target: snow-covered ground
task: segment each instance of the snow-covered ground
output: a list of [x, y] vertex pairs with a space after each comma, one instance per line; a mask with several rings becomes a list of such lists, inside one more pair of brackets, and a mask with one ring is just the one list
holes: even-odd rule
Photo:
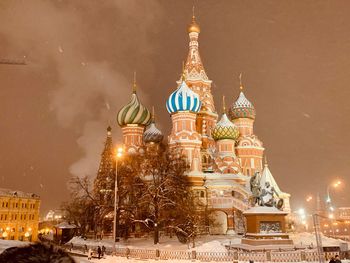
[[[188, 252], [189, 247], [178, 242], [176, 237], [172, 238], [165, 237], [161, 239], [161, 243], [157, 245], [153, 245], [152, 238], [147, 238], [131, 239], [127, 241], [122, 241], [118, 243], [117, 247], [140, 248], [146, 249], [173, 250], [187, 250]], [[195, 250], [198, 252], [223, 252], [227, 251], [225, 246], [229, 245], [240, 244], [241, 240], [240, 236], [205, 236], [199, 238], [196, 242]], [[184, 263], [191, 262], [191, 260], [155, 260], [127, 259], [123, 257], [116, 257], [108, 256], [104, 259], [95, 259], [88, 261], [86, 257], [74, 257], [77, 263], [97, 262], [104, 263], [117, 263], [121, 262], [136, 263], [146, 262], [169, 263], [182, 262]], [[290, 236], [293, 240], [295, 245], [299, 247], [306, 247], [311, 245], [315, 246], [316, 243], [314, 234], [310, 233], [301, 233], [297, 234], [291, 234]], [[110, 248], [113, 247], [113, 241], [104, 241], [84, 240], [75, 236], [71, 241], [75, 245], [85, 245], [94, 247], [103, 245]], [[7, 248], [17, 246], [24, 246], [28, 244], [28, 242], [5, 240], [0, 240], [0, 253]], [[331, 238], [323, 237], [322, 241], [324, 246], [336, 246], [345, 241]], [[343, 260], [342, 263], [350, 263], [350, 261]]]
[[[181, 244], [176, 237], [171, 238], [167, 237], [161, 238], [160, 244], [154, 246], [152, 238], [146, 238], [130, 239], [126, 241], [121, 241], [117, 243], [117, 247], [121, 248], [126, 247], [131, 248], [155, 249], [166, 250], [188, 250], [189, 246], [185, 244]], [[202, 236], [197, 239], [195, 245], [195, 250], [198, 252], [223, 252], [227, 251], [225, 246], [233, 245], [237, 245], [241, 243], [241, 236], [230, 236], [225, 235], [221, 236]], [[293, 241], [295, 246], [299, 248], [316, 247], [316, 242], [315, 235], [311, 233], [300, 233], [296, 234], [290, 234], [290, 237]], [[113, 244], [112, 240], [94, 241], [96, 240], [85, 240], [75, 236], [69, 243], [73, 243], [75, 245], [85, 245], [95, 247], [104, 245], [105, 247], [112, 248], [114, 244]], [[342, 243], [347, 243], [344, 241], [339, 239], [329, 238], [322, 235], [322, 242], [323, 246], [338, 246]], [[350, 250], [350, 244], [348, 241], [348, 246]]]
[[1, 240], [0, 238], [0, 253], [6, 249], [11, 247], [15, 247], [24, 246], [29, 244], [30, 243], [26, 242], [11, 240]]

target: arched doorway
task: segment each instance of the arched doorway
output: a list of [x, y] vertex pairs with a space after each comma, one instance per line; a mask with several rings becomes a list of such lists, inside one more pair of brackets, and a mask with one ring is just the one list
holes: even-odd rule
[[226, 234], [227, 228], [227, 215], [225, 212], [221, 211], [216, 211], [213, 213], [213, 217], [214, 221], [210, 227], [210, 233], [216, 235], [222, 234]]

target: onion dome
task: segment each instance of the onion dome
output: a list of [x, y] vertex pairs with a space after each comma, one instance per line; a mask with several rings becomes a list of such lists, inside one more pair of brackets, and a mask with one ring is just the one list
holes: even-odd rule
[[118, 111], [117, 119], [119, 126], [124, 126], [130, 124], [134, 124], [143, 125], [145, 126], [149, 124], [151, 117], [151, 115], [149, 111], [146, 107], [141, 104], [136, 93], [136, 85], [134, 81], [133, 91], [130, 102]]
[[225, 107], [224, 105], [224, 110], [221, 118], [219, 122], [217, 122], [217, 123], [212, 131], [212, 136], [215, 141], [219, 140], [228, 139], [234, 140], [238, 139], [239, 135], [239, 131], [237, 127], [229, 120], [225, 112]]
[[190, 23], [188, 27], [188, 31], [189, 33], [193, 32], [200, 33], [200, 28], [198, 24], [196, 23], [194, 13], [192, 17], [192, 22]]
[[201, 102], [198, 95], [189, 88], [186, 83], [183, 76], [182, 76], [182, 80], [179, 86], [176, 91], [173, 92], [169, 97], [166, 103], [166, 107], [169, 113], [173, 113], [181, 111], [190, 111], [195, 112], [195, 113], [199, 111], [201, 106]]
[[155, 122], [154, 108], [153, 107], [152, 119], [151, 123], [148, 127], [144, 133], [143, 138], [144, 142], [147, 143], [160, 143], [163, 139], [163, 135], [161, 131], [156, 127]]
[[256, 115], [255, 109], [252, 103], [247, 99], [242, 91], [243, 87], [241, 85], [240, 89], [241, 89], [238, 99], [234, 102], [229, 111], [229, 113], [230, 119], [245, 118], [255, 119], [255, 115]]

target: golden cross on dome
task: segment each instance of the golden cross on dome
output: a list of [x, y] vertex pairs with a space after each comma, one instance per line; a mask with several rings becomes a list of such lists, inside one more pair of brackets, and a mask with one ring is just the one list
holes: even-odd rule
[[134, 71], [133, 88], [132, 86], [132, 89], [133, 93], [136, 93], [136, 71]]
[[185, 64], [183, 60], [182, 63], [182, 69], [181, 80], [184, 81], [185, 81]]
[[242, 77], [242, 71], [239, 76], [240, 86], [240, 90], [243, 90]]
[[222, 99], [223, 115], [224, 114], [226, 113], [226, 108], [225, 101], [225, 97], [223, 94]]
[[152, 122], [155, 122], [155, 113], [154, 106], [152, 106]]
[[192, 11], [192, 19], [195, 19], [195, 7], [193, 4]]

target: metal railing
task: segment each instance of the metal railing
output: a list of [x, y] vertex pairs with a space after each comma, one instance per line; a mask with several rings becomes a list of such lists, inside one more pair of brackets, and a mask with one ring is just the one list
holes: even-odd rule
[[[136, 249], [132, 248], [118, 248], [114, 249], [111, 247], [105, 247], [105, 255], [113, 255], [122, 257], [148, 260], [146, 259], [179, 260], [196, 260], [204, 262], [212, 261], [231, 262], [240, 261], [247, 262], [251, 261], [258, 262], [313, 262], [318, 261], [318, 254], [315, 249], [288, 251], [258, 251], [260, 252], [250, 251], [228, 250], [225, 252], [202, 252], [194, 250], [189, 251], [183, 250], [177, 250], [145, 249], [140, 248]], [[87, 255], [88, 250], [92, 248], [96, 254], [97, 246], [76, 245], [69, 243], [62, 246], [69, 252], [82, 255], [82, 256]], [[323, 252], [323, 257], [327, 260], [339, 253], [337, 252]], [[350, 258], [350, 251], [340, 254], [341, 258]]]

